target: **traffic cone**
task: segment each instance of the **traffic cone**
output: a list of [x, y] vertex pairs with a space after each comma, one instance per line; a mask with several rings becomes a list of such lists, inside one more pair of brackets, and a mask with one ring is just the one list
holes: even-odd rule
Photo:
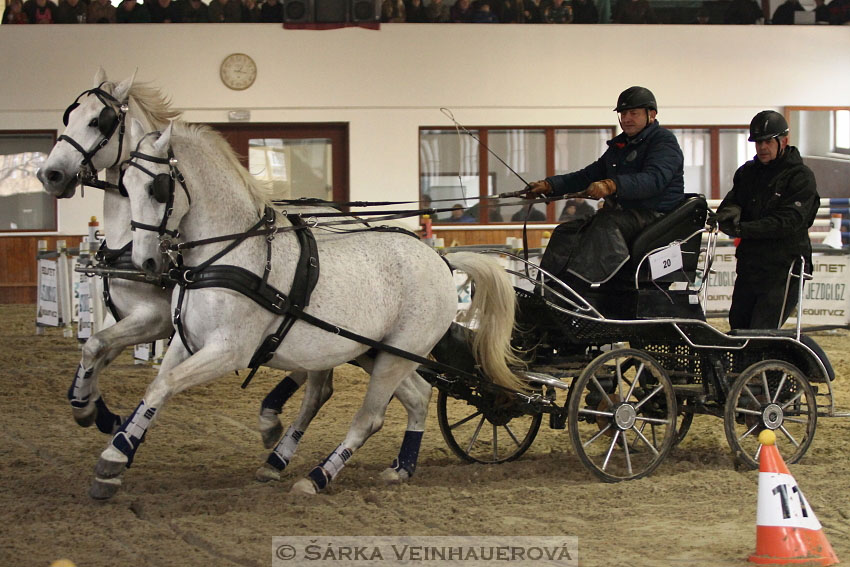
[[756, 552], [749, 557], [749, 562], [767, 565], [809, 565], [828, 566], [840, 562], [822, 531], [822, 527], [775, 446], [776, 435], [772, 430], [765, 430], [758, 436], [761, 444], [758, 489], [757, 532]]

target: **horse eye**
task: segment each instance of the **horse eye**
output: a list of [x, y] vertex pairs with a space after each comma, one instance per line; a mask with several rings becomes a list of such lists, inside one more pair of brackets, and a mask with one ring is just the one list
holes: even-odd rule
[[93, 118], [88, 125], [90, 127], [96, 128], [99, 127], [99, 123], [98, 118]]

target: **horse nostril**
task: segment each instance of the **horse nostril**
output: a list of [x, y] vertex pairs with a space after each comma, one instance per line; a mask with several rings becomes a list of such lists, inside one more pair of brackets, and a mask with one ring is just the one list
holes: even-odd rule
[[46, 178], [50, 183], [55, 184], [61, 184], [64, 180], [65, 176], [64, 173], [58, 170], [49, 170], [46, 174]]
[[156, 263], [153, 258], [149, 258], [143, 262], [142, 267], [143, 270], [149, 273], [155, 273], [156, 269]]

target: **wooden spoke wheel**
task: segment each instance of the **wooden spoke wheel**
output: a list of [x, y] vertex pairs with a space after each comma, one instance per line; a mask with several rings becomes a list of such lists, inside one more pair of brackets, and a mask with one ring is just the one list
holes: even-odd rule
[[619, 349], [604, 353], [593, 360], [573, 383], [568, 400], [568, 426], [573, 445], [583, 464], [604, 482], [615, 482], [640, 478], [649, 474], [661, 463], [671, 449], [677, 436], [677, 403], [673, 386], [665, 371], [656, 360], [643, 351], [635, 349]]
[[507, 395], [488, 400], [487, 409], [480, 409], [464, 400], [451, 396], [440, 390], [437, 402], [437, 410], [439, 426], [443, 436], [450, 449], [460, 458], [469, 462], [488, 464], [496, 464], [514, 460], [524, 454], [531, 445], [539, 430], [542, 419], [542, 413], [529, 414], [521, 413]]
[[794, 463], [800, 460], [811, 444], [816, 428], [817, 410], [814, 390], [808, 380], [798, 368], [782, 360], [767, 360], [755, 364], [744, 370], [735, 381], [726, 400], [724, 419], [724, 428], [728, 442], [737, 460], [749, 468], [758, 468], [760, 445], [758, 441], [759, 433], [766, 429], [774, 430], [776, 437], [776, 446], [786, 463]]

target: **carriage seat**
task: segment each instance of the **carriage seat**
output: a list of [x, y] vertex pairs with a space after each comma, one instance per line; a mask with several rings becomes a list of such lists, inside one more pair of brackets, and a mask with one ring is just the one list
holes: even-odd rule
[[[728, 335], [738, 337], [796, 337], [796, 331], [793, 329], [734, 329], [728, 332]], [[826, 353], [820, 345], [811, 337], [801, 333], [799, 341], [807, 347], [818, 357], [825, 367], [829, 381], [832, 382], [835, 378], [835, 372]], [[821, 382], [822, 380], [809, 378], [813, 381]]]
[[651, 253], [676, 241], [681, 241], [683, 269], [663, 276], [655, 281], [667, 283], [675, 281], [693, 281], [696, 273], [702, 238], [701, 230], [705, 227], [708, 211], [707, 201], [702, 194], [685, 194], [685, 199], [677, 208], [651, 223], [639, 234], [630, 247], [630, 260], [627, 266], [632, 266], [628, 272], [632, 277], [639, 268], [638, 280], [639, 284], [651, 282], [650, 267], [646, 257]]

